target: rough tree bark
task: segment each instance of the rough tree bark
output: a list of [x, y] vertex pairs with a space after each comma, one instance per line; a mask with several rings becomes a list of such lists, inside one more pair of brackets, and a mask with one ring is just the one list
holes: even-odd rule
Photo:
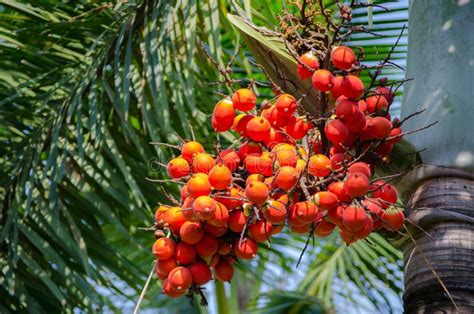
[[410, 227], [416, 243], [407, 238], [402, 247], [405, 258], [405, 284], [404, 307], [406, 313], [474, 313], [474, 125], [473, 86], [474, 54], [474, 5], [471, 1], [437, 0], [432, 1], [410, 0], [408, 55], [406, 76], [415, 80], [406, 85], [402, 117], [423, 108], [428, 110], [407, 123], [406, 130], [414, 129], [436, 120], [441, 121], [432, 128], [408, 138], [418, 149], [427, 148], [421, 155], [425, 165], [417, 168], [401, 182], [408, 208], [419, 208], [408, 212], [408, 219], [418, 224], [420, 228]]

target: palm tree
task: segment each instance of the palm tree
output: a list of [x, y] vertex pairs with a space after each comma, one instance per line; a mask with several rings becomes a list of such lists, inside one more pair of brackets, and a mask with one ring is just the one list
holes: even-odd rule
[[474, 5], [468, 1], [412, 1], [410, 8], [410, 29], [408, 45], [407, 76], [415, 79], [406, 85], [402, 118], [422, 109], [427, 111], [408, 122], [407, 129], [414, 129], [434, 120], [440, 122], [428, 131], [414, 134], [408, 138], [420, 149], [428, 148], [420, 154], [424, 164], [411, 172], [403, 182], [408, 207], [421, 208], [410, 213], [410, 219], [421, 227], [411, 230], [416, 242], [408, 240], [403, 245], [405, 264], [405, 284], [404, 305], [406, 313], [435, 312], [455, 312], [470, 313], [474, 311], [474, 289], [471, 276], [474, 272], [473, 237], [474, 183], [474, 149], [472, 121], [474, 117], [472, 79], [474, 45], [473, 26]]
[[[29, 2], [9, 0], [0, 2], [1, 96], [0, 119], [1, 161], [2, 167], [0, 191], [3, 201], [0, 217], [1, 274], [0, 279], [0, 311], [37, 312], [131, 310], [153, 265], [149, 247], [154, 235], [138, 228], [152, 226], [154, 207], [167, 200], [158, 186], [150, 183], [145, 178], [161, 178], [164, 174], [160, 165], [174, 153], [173, 149], [149, 144], [153, 142], [179, 143], [181, 137], [213, 140], [207, 117], [219, 96], [213, 91], [228, 92], [223, 86], [213, 84], [220, 78], [214, 66], [200, 47], [201, 42], [211, 56], [223, 65], [238, 51], [233, 67], [234, 74], [246, 86], [250, 77], [265, 80], [259, 69], [247, 61], [252, 57], [248, 48], [238, 49], [242, 34], [226, 19], [229, 10], [247, 17], [254, 23], [276, 29], [278, 22], [274, 14], [281, 11], [281, 4], [239, 2], [207, 1], [76, 1], [72, 4], [47, 1]], [[343, 301], [383, 312], [395, 311], [394, 300], [403, 292], [400, 285], [401, 253], [380, 236], [374, 235], [371, 240], [345, 248], [335, 236], [316, 242], [315, 249], [306, 251], [305, 260], [295, 274], [295, 263], [306, 242], [305, 238], [284, 236], [276, 240], [255, 264], [242, 264], [237, 278], [232, 284], [226, 306], [222, 297], [214, 303], [240, 310], [247, 308], [263, 311], [323, 311]], [[169, 312], [191, 311], [206, 312], [200, 307], [191, 308], [188, 303], [159, 297], [160, 285], [153, 280], [141, 308], [167, 308]], [[399, 16], [395, 24], [386, 22], [385, 11], [374, 9], [373, 27], [393, 39], [404, 22]], [[375, 61], [378, 53], [386, 53], [391, 44], [382, 42], [375, 51], [368, 38], [361, 36], [358, 41]], [[288, 274], [293, 274], [292, 292], [285, 291]], [[402, 2], [393, 4], [397, 12], [404, 12], [407, 6]], [[355, 19], [366, 20], [366, 11], [355, 12]], [[225, 296], [222, 285], [209, 289]], [[177, 193], [176, 187], [165, 185], [168, 192]], [[262, 97], [270, 93], [269, 88], [261, 88]], [[254, 288], [250, 293], [246, 283], [251, 281]]]

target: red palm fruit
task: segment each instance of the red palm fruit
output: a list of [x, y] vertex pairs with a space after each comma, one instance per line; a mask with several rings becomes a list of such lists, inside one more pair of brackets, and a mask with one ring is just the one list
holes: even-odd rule
[[232, 97], [232, 102], [235, 108], [237, 109], [245, 112], [251, 110], [255, 107], [256, 103], [256, 96], [253, 92], [252, 90], [248, 89], [244, 88], [246, 89], [240, 89], [234, 92], [233, 96]]
[[287, 134], [292, 138], [296, 140], [303, 138], [308, 132], [311, 128], [312, 127], [310, 122], [305, 120], [301, 117], [295, 118], [292, 117], [287, 125], [285, 129]]
[[333, 171], [337, 171], [342, 169], [343, 168], [344, 162], [346, 159], [346, 155], [343, 153], [336, 153], [330, 158], [330, 162], [331, 168]]
[[357, 105], [360, 111], [363, 111], [361, 112], [366, 113], [368, 108], [367, 104], [365, 100], [362, 99], [357, 102]]
[[218, 193], [218, 194], [213, 195], [215, 201], [222, 203], [228, 210], [229, 211], [231, 211], [241, 206], [243, 202], [243, 201], [239, 199], [242, 198], [243, 193], [240, 189], [239, 187], [233, 187], [231, 188], [226, 190]]
[[271, 236], [272, 235], [273, 227], [271, 223], [267, 221], [263, 220], [259, 220], [249, 226], [249, 234], [251, 238], [257, 242], [264, 242], [268, 240]]
[[264, 204], [267, 200], [269, 195], [269, 190], [267, 186], [263, 183], [261, 182], [251, 182], [250, 184], [246, 186], [245, 193], [246, 196], [249, 201], [254, 204], [258, 206], [260, 206]]
[[249, 173], [254, 174], [261, 174], [265, 176], [271, 176], [273, 172], [273, 163], [272, 159], [268, 157], [254, 156], [247, 156], [244, 161], [245, 167]]
[[200, 196], [194, 200], [192, 207], [194, 214], [198, 217], [204, 220], [210, 219], [214, 216], [216, 209], [217, 206], [215, 200], [208, 196]]
[[[288, 194], [283, 194], [283, 195], [276, 197], [278, 196], [274, 195], [277, 201], [285, 205], [288, 205], [289, 201], [289, 199]], [[298, 193], [293, 193], [295, 202], [297, 200], [299, 196]]]
[[247, 131], [248, 137], [254, 141], [259, 142], [264, 140], [268, 138], [270, 133], [271, 126], [269, 121], [265, 118], [260, 116], [256, 116], [250, 120], [247, 124]]
[[393, 101], [395, 95], [393, 94], [389, 88], [382, 86], [380, 86], [376, 88], [374, 92], [376, 95], [380, 95], [384, 96], [387, 100], [390, 105]]
[[402, 210], [396, 207], [392, 206], [391, 206], [382, 213], [382, 217], [383, 227], [387, 230], [391, 231], [395, 231], [399, 230], [403, 227], [404, 221], [404, 214]]
[[373, 95], [375, 96], [371, 96], [366, 99], [367, 109], [368, 112], [371, 113], [386, 114], [388, 110], [389, 105], [387, 100], [384, 96], [380, 95]]
[[320, 210], [331, 210], [337, 207], [338, 205], [338, 200], [337, 195], [333, 193], [328, 191], [319, 191], [321, 192], [317, 192], [314, 196], [314, 200], [316, 204]]
[[213, 237], [209, 235], [205, 234], [201, 240], [195, 245], [196, 252], [197, 252], [199, 256], [204, 257], [209, 257], [215, 255], [217, 252], [219, 245], [218, 241]]
[[336, 76], [334, 79], [334, 85], [330, 92], [330, 95], [332, 99], [337, 100], [342, 94], [341, 84], [343, 79], [343, 76]]
[[180, 189], [180, 197], [181, 201], [184, 201], [189, 195], [188, 191], [187, 190], [187, 184], [183, 185]]
[[381, 203], [378, 198], [366, 198], [361, 202], [363, 207], [372, 214], [373, 217], [381, 217], [383, 211]]
[[331, 192], [336, 195], [337, 199], [341, 202], [350, 203], [352, 199], [350, 195], [348, 194], [343, 181], [332, 182], [328, 187], [328, 191]]
[[358, 77], [354, 75], [349, 75], [344, 77], [341, 83], [341, 91], [342, 95], [348, 98], [352, 99], [356, 99], [360, 97], [363, 93], [364, 91], [364, 86], [362, 80]]
[[178, 179], [183, 177], [189, 175], [191, 171], [189, 164], [184, 158], [180, 156], [181, 157], [174, 158], [169, 161], [167, 165], [167, 172], [170, 177], [174, 179]]
[[390, 132], [388, 136], [388, 138], [392, 138], [388, 140], [385, 142], [392, 145], [398, 143], [402, 140], [402, 135], [401, 137], [402, 131], [401, 127], [396, 127], [398, 128], [393, 128]]
[[238, 168], [240, 165], [241, 160], [237, 152], [231, 149], [227, 149], [222, 151], [219, 153], [219, 158], [217, 159], [218, 163], [221, 163], [225, 165], [231, 172], [235, 172]]
[[356, 58], [355, 54], [351, 48], [344, 46], [339, 46], [335, 48], [334, 48], [331, 54], [331, 61], [335, 67], [341, 70], [348, 70], [352, 68], [355, 64], [356, 62]]
[[214, 214], [211, 218], [207, 220], [208, 224], [218, 227], [227, 225], [229, 214], [227, 209], [222, 203], [218, 202], [216, 202], [216, 210]]
[[204, 149], [203, 146], [199, 143], [194, 141], [190, 141], [183, 144], [181, 150], [181, 156], [189, 162], [193, 159], [194, 155], [200, 153], [204, 153]]
[[216, 255], [211, 256], [207, 257], [201, 257], [206, 263], [209, 267], [214, 267], [220, 260], [220, 256], [216, 254]]
[[178, 207], [171, 207], [164, 213], [163, 218], [164, 222], [168, 224], [169, 229], [171, 229], [175, 234], [179, 233], [179, 230], [181, 226], [186, 220], [186, 218], [184, 217], [182, 208]]
[[350, 173], [346, 181], [345, 182], [345, 187], [349, 195], [354, 198], [359, 197], [364, 195], [368, 192], [369, 188], [370, 182], [366, 175], [362, 173], [357, 172], [355, 173]]
[[348, 137], [349, 135], [349, 131], [345, 124], [339, 120], [335, 119], [327, 123], [325, 127], [325, 133], [328, 139], [335, 145], [343, 143]]
[[285, 204], [279, 201], [273, 200], [269, 200], [268, 204], [265, 209], [264, 212], [264, 216], [267, 221], [272, 224], [276, 224], [276, 225], [284, 223], [286, 219], [286, 214], [287, 212]]
[[322, 92], [326, 92], [331, 90], [333, 88], [335, 80], [334, 77], [330, 71], [323, 69], [321, 69], [314, 72], [312, 78], [312, 83], [313, 87]]
[[223, 132], [227, 131], [232, 128], [235, 116], [235, 112], [233, 104], [230, 99], [223, 99], [214, 107], [213, 115], [211, 120], [213, 128], [216, 132]]
[[165, 281], [163, 280], [167, 279], [167, 274], [165, 274], [159, 271], [157, 267], [155, 271], [158, 277], [161, 281]]
[[261, 115], [267, 119], [273, 127], [283, 127], [288, 123], [290, 116], [286, 115], [288, 114], [283, 114], [277, 109], [276, 105], [273, 105], [263, 110]]
[[199, 153], [194, 156], [192, 163], [192, 168], [194, 173], [203, 173], [207, 174], [210, 170], [215, 164], [214, 158], [210, 155], [206, 153]]
[[246, 180], [246, 185], [247, 185], [251, 182], [256, 181], [260, 182], [264, 182], [265, 178], [263, 175], [256, 173], [249, 175]]
[[212, 278], [212, 273], [210, 267], [203, 262], [198, 262], [188, 266], [188, 268], [191, 273], [193, 281], [193, 284], [199, 285], [203, 285], [210, 281]]
[[287, 191], [294, 187], [297, 182], [299, 175], [299, 174], [298, 170], [292, 167], [288, 166], [282, 166], [278, 171], [274, 178], [273, 183], [275, 185], [279, 188], [284, 190]]
[[211, 185], [209, 181], [208, 176], [204, 174], [194, 174], [189, 180], [187, 184], [188, 188], [188, 192], [190, 196], [190, 197], [195, 198], [205, 195], [209, 195], [211, 191]]
[[192, 204], [194, 201], [195, 200], [190, 197], [189, 197], [183, 202], [182, 213], [186, 221], [191, 221], [195, 222], [200, 221], [200, 218], [195, 215], [192, 209]]
[[177, 263], [176, 259], [172, 257], [173, 258], [171, 258], [164, 260], [158, 260], [157, 263], [157, 271], [161, 272], [160, 273], [168, 275], [172, 270], [178, 266]]
[[367, 139], [382, 139], [388, 136], [392, 129], [392, 125], [390, 121], [383, 117], [367, 117], [366, 126], [363, 131], [361, 137]]
[[236, 239], [233, 246], [236, 257], [240, 258], [241, 259], [251, 259], [255, 257], [257, 253], [258, 249], [257, 243], [253, 240], [249, 238], [244, 237], [241, 242], [240, 239]]
[[309, 201], [302, 201], [304, 202], [299, 202], [292, 205], [292, 210], [294, 211], [294, 215], [297, 220], [302, 224], [308, 224], [312, 222], [317, 216], [318, 212], [318, 208], [313, 202]]
[[227, 261], [223, 259], [222, 259], [214, 266], [214, 270], [216, 279], [217, 279], [224, 282], [229, 281], [233, 278], [234, 270], [232, 265]]
[[345, 121], [351, 121], [357, 118], [358, 107], [355, 101], [348, 99], [338, 99], [336, 102], [335, 111], [336, 109], [336, 115], [340, 120]]
[[366, 220], [365, 221], [364, 225], [361, 229], [354, 232], [354, 235], [359, 239], [363, 239], [369, 236], [370, 234], [374, 229], [374, 225], [371, 216], [368, 216]]
[[368, 178], [372, 177], [371, 176], [371, 171], [370, 167], [367, 163], [363, 162], [354, 162], [348, 169], [348, 173], [354, 173], [358, 172], [363, 174]]
[[231, 253], [232, 251], [232, 247], [230, 243], [225, 242], [221, 240], [219, 243], [218, 254], [221, 255], [227, 255]]
[[356, 133], [360, 132], [364, 129], [366, 125], [367, 119], [365, 115], [362, 111], [358, 110], [353, 121], [347, 121], [345, 124], [350, 132], [352, 132]]
[[272, 235], [275, 235], [280, 233], [283, 229], [285, 225], [283, 223], [278, 225], [273, 225]]
[[325, 177], [329, 175], [331, 171], [330, 168], [330, 160], [326, 156], [321, 154], [318, 154], [313, 156], [309, 159], [308, 166], [308, 172], [313, 175], [319, 177]]
[[217, 190], [223, 190], [227, 188], [231, 183], [232, 179], [232, 174], [229, 168], [228, 169], [225, 165], [219, 164], [221, 165], [215, 165], [209, 172], [208, 177], [212, 187]]
[[277, 108], [279, 114], [285, 116], [291, 116], [296, 111], [297, 107], [297, 102], [296, 98], [289, 94], [281, 94], [278, 98], [275, 103], [275, 107]]
[[362, 207], [355, 207], [349, 206], [344, 210], [343, 215], [343, 224], [346, 229], [351, 232], [354, 232], [363, 228], [366, 220], [368, 217], [365, 211]]
[[250, 142], [246, 142], [248, 143], [244, 143], [239, 149], [238, 153], [241, 159], [241, 160], [245, 160], [245, 158], [249, 155], [253, 154], [260, 155], [262, 154], [262, 148], [258, 143]]
[[288, 138], [286, 134], [282, 131], [272, 127], [270, 130], [269, 137], [265, 140], [263, 142], [265, 146], [269, 149], [271, 149], [277, 145], [281, 143], [284, 143]]
[[247, 125], [250, 120], [254, 117], [254, 115], [246, 114], [240, 114], [235, 117], [234, 121], [233, 128], [237, 133], [244, 137], [248, 137], [247, 130]]
[[384, 180], [377, 180], [371, 187], [371, 191], [373, 191], [373, 197], [381, 199], [383, 201], [382, 204], [384, 207], [388, 207], [384, 204], [384, 202], [391, 203], [391, 204], [396, 203], [396, 202], [398, 198], [398, 193], [395, 187], [392, 185], [383, 181]]
[[176, 245], [174, 240], [167, 238], [163, 237], [158, 239], [154, 242], [152, 249], [153, 254], [155, 255], [157, 259], [164, 260], [171, 258], [174, 254]]
[[309, 232], [310, 228], [309, 229], [309, 224], [303, 224], [305, 225], [297, 226], [291, 225], [291, 232], [299, 234], [305, 234]]
[[229, 229], [233, 231], [233, 232], [240, 233], [244, 228], [246, 224], [247, 220], [247, 219], [242, 211], [238, 210], [238, 211], [231, 212], [229, 216], [228, 225]]
[[178, 261], [180, 265], [187, 265], [191, 263], [196, 259], [197, 255], [196, 249], [195, 249], [193, 245], [183, 242], [181, 242], [176, 245], [175, 253], [175, 257], [177, 261]]
[[298, 172], [299, 173], [300, 173], [306, 169], [306, 161], [303, 160], [303, 159], [299, 159], [298, 158], [297, 163], [295, 167]]
[[164, 215], [166, 212], [170, 207], [166, 205], [162, 205], [158, 207], [155, 212], [155, 219], [156, 223], [160, 223], [164, 222], [163, 219]]
[[272, 149], [272, 151], [275, 161], [279, 164], [277, 165], [281, 167], [286, 166], [295, 167], [298, 159], [298, 155], [295, 147], [292, 145], [285, 143], [277, 145]]
[[204, 229], [205, 233], [217, 238], [222, 237], [227, 231], [228, 227], [226, 226], [213, 226], [209, 224], [204, 225]]
[[340, 205], [342, 206], [339, 206], [334, 209], [328, 211], [327, 213], [327, 217], [328, 221], [329, 221], [335, 225], [339, 226], [343, 225], [343, 214], [346, 207], [345, 205]]
[[339, 234], [341, 238], [346, 244], [346, 245], [350, 245], [350, 244], [355, 242], [359, 239], [356, 236], [356, 235], [349, 231], [348, 231], [341, 228], [339, 230]]
[[314, 234], [317, 236], [321, 237], [325, 237], [331, 234], [335, 227], [336, 226], [332, 223], [324, 219], [322, 213], [320, 212], [314, 223]]
[[195, 244], [199, 242], [203, 237], [204, 236], [204, 232], [202, 226], [200, 222], [186, 222], [181, 226], [179, 234], [182, 241], [189, 244]]
[[[299, 64], [298, 62], [297, 69], [298, 74], [302, 80], [304, 80], [311, 77], [314, 71], [319, 69], [319, 62], [317, 58], [314, 53], [310, 52], [308, 52], [302, 55], [301, 55], [299, 59], [300, 63]], [[310, 70], [311, 68], [313, 71]]]
[[184, 295], [185, 291], [175, 291], [170, 284], [168, 278], [165, 278], [162, 285], [163, 289], [163, 294], [173, 298], [177, 298], [182, 296]]
[[374, 152], [378, 155], [382, 157], [389, 156], [391, 153], [393, 149], [393, 144], [387, 143], [382, 143], [379, 145], [374, 150]]
[[168, 280], [171, 287], [173, 289], [176, 291], [181, 292], [187, 290], [191, 285], [193, 281], [192, 274], [187, 268], [179, 266], [181, 267], [177, 267], [170, 272], [168, 276]]

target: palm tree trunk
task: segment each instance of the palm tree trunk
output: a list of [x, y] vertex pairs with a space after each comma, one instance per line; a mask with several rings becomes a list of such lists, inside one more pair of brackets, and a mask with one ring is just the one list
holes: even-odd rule
[[407, 239], [402, 246], [405, 263], [405, 283], [404, 306], [406, 313], [474, 313], [474, 129], [472, 125], [474, 118], [473, 100], [474, 96], [473, 76], [474, 64], [474, 5], [472, 1], [420, 0], [411, 0], [409, 12], [409, 33], [407, 67], [406, 77], [415, 79], [405, 86], [402, 118], [421, 109], [427, 110], [404, 124], [405, 130], [412, 130], [439, 119], [438, 124], [426, 131], [417, 133], [407, 138], [419, 149], [428, 148], [421, 155], [424, 165], [416, 169], [400, 183], [400, 187], [405, 190], [408, 208], [417, 208], [407, 211], [408, 220], [419, 226], [408, 228], [414, 239]]

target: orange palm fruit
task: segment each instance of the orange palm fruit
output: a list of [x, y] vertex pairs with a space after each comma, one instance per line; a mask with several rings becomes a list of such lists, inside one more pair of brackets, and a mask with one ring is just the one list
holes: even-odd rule
[[228, 169], [225, 165], [219, 164], [213, 167], [209, 172], [208, 177], [212, 187], [217, 190], [223, 190], [227, 188], [231, 183], [232, 179], [232, 174], [229, 168]]
[[278, 111], [279, 114], [290, 117], [296, 110], [298, 105], [297, 102], [296, 98], [289, 94], [280, 94], [282, 95], [278, 96], [276, 103], [275, 101], [275, 106]]
[[191, 285], [193, 281], [192, 274], [187, 268], [180, 266], [174, 269], [169, 273], [168, 278], [169, 283], [172, 289], [173, 289], [178, 292], [181, 292], [187, 290]]
[[308, 166], [308, 172], [313, 175], [319, 177], [324, 177], [329, 175], [331, 171], [330, 168], [330, 160], [324, 155], [320, 154], [316, 154], [309, 159]]
[[348, 75], [344, 77], [343, 78], [341, 82], [341, 91], [342, 95], [350, 99], [356, 99], [360, 97], [363, 93], [364, 91], [364, 86], [362, 80], [358, 77], [354, 75]]
[[255, 107], [256, 103], [256, 96], [253, 92], [252, 90], [245, 88], [235, 91], [232, 97], [232, 102], [235, 108], [242, 111], [246, 112], [253, 109]]
[[[314, 71], [319, 69], [320, 64], [319, 63], [318, 59], [315, 55], [315, 54], [311, 52], [307, 52], [300, 56], [299, 60], [300, 62], [297, 66], [297, 70], [298, 74], [302, 80], [304, 80], [311, 77]], [[313, 71], [310, 70], [308, 68], [312, 69]]]
[[192, 168], [194, 173], [203, 173], [207, 174], [212, 168], [215, 164], [214, 158], [210, 155], [206, 153], [199, 153], [194, 156], [192, 163]]
[[189, 180], [187, 184], [188, 188], [188, 192], [191, 198], [196, 198], [203, 195], [209, 195], [211, 192], [211, 185], [209, 181], [208, 176], [205, 174], [199, 173], [194, 175], [189, 179]]
[[248, 137], [254, 141], [259, 142], [263, 141], [269, 137], [270, 133], [271, 125], [269, 121], [265, 118], [261, 116], [256, 116], [250, 120], [247, 124], [246, 128]]
[[178, 179], [183, 177], [189, 175], [191, 171], [191, 167], [190, 167], [188, 162], [183, 157], [179, 156], [170, 160], [167, 165], [167, 172], [170, 177], [174, 179]]
[[244, 237], [241, 242], [240, 239], [236, 239], [233, 246], [236, 257], [240, 258], [241, 259], [251, 259], [255, 257], [257, 253], [258, 249], [257, 243], [253, 240], [249, 238]]
[[221, 281], [230, 281], [233, 277], [234, 272], [233, 267], [227, 260], [222, 259], [214, 266], [215, 278]]
[[264, 183], [260, 182], [251, 182], [247, 185], [245, 190], [245, 194], [248, 200], [252, 203], [258, 206], [260, 206], [264, 204], [267, 200], [270, 192], [268, 188]]
[[194, 201], [192, 206], [193, 212], [196, 216], [204, 220], [210, 219], [214, 216], [216, 209], [217, 206], [215, 200], [208, 196], [198, 196]]
[[289, 166], [284, 166], [280, 168], [279, 169], [273, 180], [273, 185], [274, 185], [283, 190], [287, 191], [293, 188], [297, 182], [297, 181], [299, 177], [299, 173], [297, 169]]
[[205, 152], [203, 146], [199, 143], [195, 141], [190, 141], [183, 144], [181, 150], [181, 156], [189, 162], [191, 162], [195, 154], [201, 153]]
[[355, 64], [356, 62], [356, 56], [352, 49], [348, 47], [344, 46], [339, 46], [334, 48], [331, 54], [331, 61], [335, 67], [341, 70], [347, 70], [351, 69]]
[[186, 222], [181, 226], [179, 236], [180, 234], [180, 239], [184, 242], [190, 244], [195, 244], [199, 242], [203, 237], [204, 236], [204, 232], [202, 226], [200, 222]]
[[183, 242], [181, 242], [176, 245], [175, 253], [175, 257], [176, 259], [180, 264], [181, 265], [187, 265], [191, 263], [196, 259], [197, 255], [196, 249], [195, 249], [193, 245]]
[[324, 69], [320, 69], [320, 70], [315, 71], [312, 76], [312, 83], [313, 87], [322, 92], [326, 92], [331, 90], [333, 88], [335, 81], [334, 77], [330, 71]]
[[216, 132], [223, 132], [227, 131], [232, 128], [234, 121], [235, 116], [235, 112], [233, 104], [230, 99], [223, 99], [216, 105], [214, 109], [213, 114], [211, 121], [213, 127]]
[[187, 267], [191, 273], [193, 281], [193, 284], [198, 285], [203, 285], [210, 281], [212, 278], [212, 273], [210, 267], [203, 262], [196, 262]]
[[345, 182], [345, 187], [349, 195], [354, 198], [355, 197], [359, 197], [364, 195], [368, 192], [369, 188], [370, 182], [366, 175], [362, 173], [358, 172], [355, 172], [350, 174]]
[[175, 248], [176, 245], [174, 240], [168, 238], [162, 237], [163, 238], [158, 238], [154, 243], [152, 248], [153, 254], [158, 258], [156, 259], [164, 260], [168, 259], [174, 256]]
[[268, 240], [271, 236], [272, 235], [273, 227], [271, 223], [267, 221], [263, 220], [258, 220], [258, 221], [254, 223], [249, 226], [249, 234], [251, 238], [257, 242], [264, 242]]

